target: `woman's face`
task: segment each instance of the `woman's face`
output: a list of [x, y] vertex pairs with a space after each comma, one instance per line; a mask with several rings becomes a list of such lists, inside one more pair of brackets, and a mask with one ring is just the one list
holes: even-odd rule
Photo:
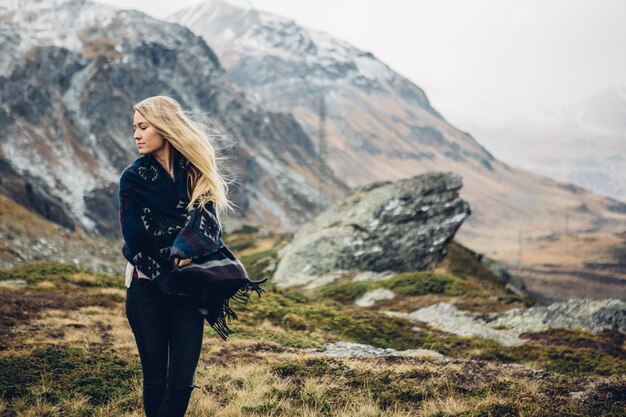
[[165, 147], [167, 142], [161, 133], [153, 126], [148, 122], [145, 119], [138, 111], [135, 111], [133, 121], [134, 133], [134, 137], [138, 151], [142, 155], [160, 151]]

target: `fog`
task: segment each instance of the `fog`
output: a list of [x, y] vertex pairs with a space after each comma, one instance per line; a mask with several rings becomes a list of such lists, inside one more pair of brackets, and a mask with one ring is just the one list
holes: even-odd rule
[[[626, 2], [619, 0], [604, 0], [600, 2], [563, 0], [440, 0], [434, 1], [412, 0], [318, 0], [314, 2], [299, 0], [253, 0], [250, 4], [257, 8], [285, 16], [304, 26], [324, 31], [372, 53], [399, 73], [413, 81], [425, 90], [433, 105], [452, 123], [463, 130], [485, 132], [522, 118], [538, 121], [549, 116], [551, 111], [583, 99], [612, 85], [626, 85]], [[126, 8], [133, 7], [159, 18], [164, 18], [179, 9], [197, 4], [195, 0], [107, 0], [111, 4]]]

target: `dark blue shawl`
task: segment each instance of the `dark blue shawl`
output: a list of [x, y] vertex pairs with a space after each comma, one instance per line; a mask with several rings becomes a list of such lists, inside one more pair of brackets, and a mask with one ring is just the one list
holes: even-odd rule
[[[255, 282], [250, 280], [244, 267], [225, 245], [222, 239], [222, 229], [212, 202], [206, 205], [204, 210], [196, 203], [194, 208], [188, 212], [186, 207], [190, 200], [187, 191], [187, 168], [191, 163], [174, 147], [174, 180], [153, 156], [149, 154], [138, 158], [121, 173], [119, 193], [120, 205], [120, 223], [124, 242], [121, 249], [124, 257], [140, 271], [150, 278], [163, 292], [188, 297], [224, 341], [232, 332], [227, 325], [226, 318], [237, 319], [237, 315], [229, 306], [230, 298], [246, 305], [253, 290], [260, 296], [264, 291], [260, 286], [267, 278]], [[191, 258], [191, 263], [181, 268], [174, 265], [173, 258]]]

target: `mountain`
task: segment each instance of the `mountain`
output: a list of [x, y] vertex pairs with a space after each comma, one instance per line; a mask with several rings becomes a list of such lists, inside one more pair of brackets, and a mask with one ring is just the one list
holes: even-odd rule
[[[252, 222], [270, 229], [293, 231], [354, 186], [374, 180], [393, 180], [431, 171], [454, 171], [464, 179], [460, 197], [471, 205], [473, 213], [455, 236], [462, 244], [502, 262], [535, 265], [555, 235], [566, 241], [593, 231], [598, 242], [595, 251], [567, 257], [574, 262], [564, 270], [548, 271], [549, 279], [555, 276], [581, 279], [577, 272], [601, 253], [621, 253], [619, 248], [626, 210], [625, 204], [593, 195], [583, 189], [525, 172], [499, 162], [468, 134], [450, 125], [430, 104], [423, 91], [369, 54], [326, 35], [300, 28], [293, 22], [247, 8], [246, 4], [207, 3], [195, 13], [210, 13], [231, 19], [232, 37], [221, 48], [214, 38], [209, 44], [217, 48], [220, 58], [202, 38], [179, 24], [161, 21], [135, 11], [120, 10], [83, 0], [42, 0], [30, 2], [4, 2], [0, 11], [2, 49], [0, 53], [0, 192], [21, 205], [70, 230], [84, 229], [89, 235], [119, 238], [116, 191], [119, 172], [136, 157], [130, 129], [133, 103], [153, 94], [168, 94], [180, 100], [185, 107], [207, 114], [222, 122], [233, 141], [215, 141], [231, 158], [225, 166], [237, 180], [230, 193], [240, 210], [225, 221], [226, 226]], [[608, 256], [601, 266], [595, 265], [584, 278], [588, 284], [598, 281], [620, 283], [624, 275], [622, 265]], [[315, 140], [319, 126], [320, 91], [325, 95], [329, 157], [321, 161]], [[543, 282], [546, 269], [566, 261], [558, 256], [529, 276]], [[224, 26], [219, 35], [231, 33]]]
[[518, 167], [562, 181], [570, 182], [600, 195], [608, 196], [621, 201], [626, 201], [626, 123], [626, 86], [612, 86], [577, 102], [548, 112], [540, 119], [518, 119], [511, 121], [503, 121], [499, 126], [481, 131], [481, 135], [496, 155]]
[[626, 85], [614, 85], [571, 105], [566, 107], [561, 115], [562, 120], [569, 120], [577, 124], [599, 133], [610, 134], [622, 134], [626, 129]]
[[180, 25], [157, 20], [137, 11], [121, 10], [84, 0], [41, 0], [37, 1], [4, 3], [0, 17], [0, 41], [3, 47], [0, 53], [0, 191], [20, 204], [69, 229], [81, 228], [94, 235], [119, 237], [117, 189], [120, 172], [137, 157], [132, 136], [132, 104], [146, 97], [161, 94], [174, 96], [187, 108], [206, 114], [222, 123], [231, 139], [215, 142], [232, 161], [226, 168], [238, 181], [231, 187], [233, 200], [240, 208], [236, 217], [274, 227], [294, 227], [347, 190], [346, 185], [316, 164], [313, 143], [291, 115], [267, 110], [252, 104], [232, 85], [215, 54], [202, 39]]
[[[292, 20], [253, 8], [249, 3], [239, 1], [212, 0], [179, 11], [167, 19], [185, 25], [204, 38], [217, 53], [229, 76], [253, 101], [273, 110], [291, 112], [308, 133], [317, 133], [323, 118], [329, 148], [327, 163], [340, 178], [354, 188], [375, 181], [396, 180], [431, 171], [454, 171], [463, 178], [462, 198], [469, 203], [472, 213], [454, 237], [463, 245], [509, 265], [541, 267], [532, 272], [521, 270], [516, 271], [556, 298], [569, 278], [579, 286], [580, 271], [588, 271], [585, 286], [602, 285], [599, 273], [616, 281], [621, 288], [626, 271], [611, 259], [606, 270], [589, 270], [585, 264], [597, 258], [598, 252], [566, 253], [547, 263], [541, 259], [546, 247], [559, 237], [561, 247], [573, 247], [581, 239], [579, 234], [595, 233], [594, 238], [607, 243], [598, 250], [609, 253], [623, 240], [612, 235], [626, 228], [626, 204], [610, 198], [601, 197], [573, 184], [564, 183], [513, 167], [497, 159], [469, 134], [451, 125], [432, 106], [423, 90], [376, 58], [372, 53], [358, 49], [325, 33], [302, 27]], [[547, 290], [545, 282], [559, 280], [559, 284]], [[320, 117], [322, 96], [325, 104], [325, 116]], [[554, 265], [567, 266], [566, 270], [552, 271]], [[603, 288], [602, 293], [611, 294], [614, 286]]]
[[44, 218], [29, 208], [20, 205], [7, 196], [0, 194], [0, 234], [2, 238], [0, 244], [0, 269], [4, 271], [9, 268], [39, 262], [55, 262], [73, 266], [79, 266], [89, 270], [108, 274], [123, 273], [125, 264], [120, 261], [119, 244], [112, 244], [109, 240], [90, 235], [80, 228], [72, 232], [61, 226]]

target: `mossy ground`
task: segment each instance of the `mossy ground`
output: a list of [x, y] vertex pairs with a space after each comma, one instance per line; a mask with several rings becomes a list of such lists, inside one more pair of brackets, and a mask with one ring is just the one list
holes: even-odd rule
[[[364, 288], [348, 283], [336, 283], [312, 293], [278, 288], [269, 282], [261, 300], [253, 295], [248, 305], [233, 304], [241, 320], [231, 323], [236, 333], [225, 343], [207, 326], [197, 379], [187, 416], [488, 416], [614, 416], [625, 415], [626, 369], [623, 335], [612, 332], [594, 335], [579, 331], [556, 330], [523, 335], [529, 342], [521, 347], [505, 348], [490, 340], [460, 337], [425, 328], [417, 329], [404, 319], [386, 317], [376, 308], [354, 308], [353, 301]], [[125, 318], [123, 278], [100, 275], [55, 263], [27, 265], [1, 272], [1, 279], [24, 279], [30, 284], [24, 288], [0, 288], [0, 304], [2, 332], [0, 351], [0, 416], [141, 416], [141, 371], [133, 335]], [[448, 299], [484, 312], [524, 305], [528, 300], [509, 294], [495, 278], [476, 266], [471, 257], [464, 258], [468, 266], [461, 274], [455, 256], [467, 256], [460, 247], [451, 250], [446, 264], [433, 271], [399, 274], [375, 285], [390, 287], [409, 305]], [[328, 341], [351, 341], [398, 349], [421, 348], [434, 349], [451, 358], [445, 361], [393, 357], [375, 358], [330, 358], [304, 349], [319, 348]], [[264, 243], [243, 244], [241, 258], [251, 276], [271, 275], [283, 237], [269, 236]], [[241, 230], [236, 237], [242, 242], [254, 239], [255, 230]]]

